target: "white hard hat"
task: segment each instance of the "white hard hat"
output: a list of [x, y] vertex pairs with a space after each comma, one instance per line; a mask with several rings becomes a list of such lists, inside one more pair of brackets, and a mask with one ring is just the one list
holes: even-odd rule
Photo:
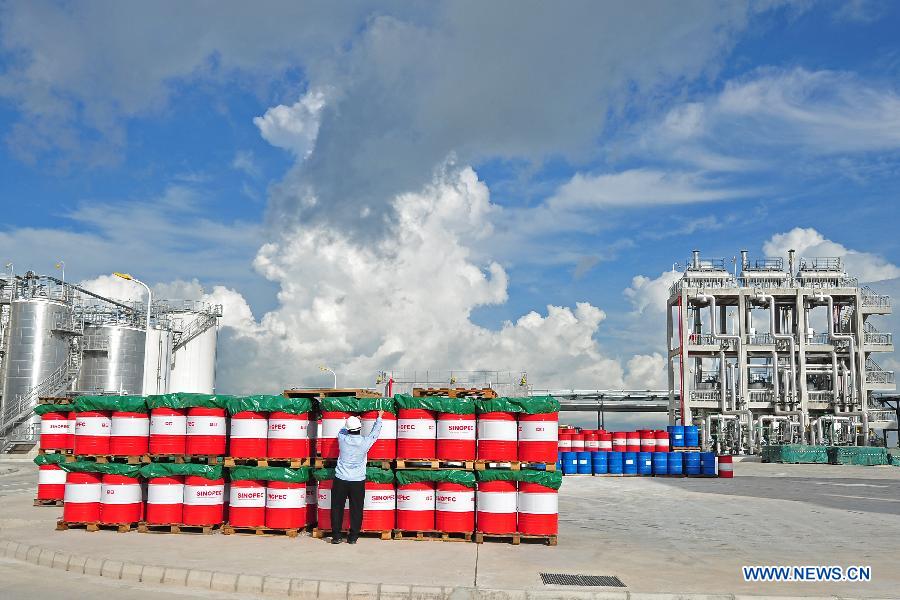
[[346, 424], [345, 422], [346, 429], [351, 430], [356, 430], [361, 429], [362, 424], [359, 418], [355, 416], [351, 416], [346, 419]]

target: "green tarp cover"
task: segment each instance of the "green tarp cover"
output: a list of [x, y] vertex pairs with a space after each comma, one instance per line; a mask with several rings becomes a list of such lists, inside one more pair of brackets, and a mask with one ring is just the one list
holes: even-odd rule
[[[390, 483], [394, 481], [394, 473], [390, 470], [381, 469], [376, 467], [366, 467], [366, 480], [378, 483]], [[324, 468], [318, 469], [312, 472], [314, 478], [318, 481], [330, 480], [334, 479], [335, 468]]]
[[893, 455], [890, 457], [891, 461], [891, 465], [900, 467], [900, 455]]
[[554, 472], [531, 470], [522, 470], [516, 471], [510, 470], [489, 469], [477, 472], [479, 481], [497, 481], [501, 480], [510, 481], [520, 481], [537, 484], [551, 489], [558, 490], [562, 484], [562, 474], [558, 472]]
[[310, 471], [308, 467], [303, 467], [295, 469], [283, 467], [265, 467], [243, 466], [237, 466], [229, 469], [229, 477], [231, 481], [248, 480], [280, 481], [290, 483], [303, 483], [309, 480]]
[[829, 446], [827, 450], [830, 464], [846, 464], [867, 466], [882, 465], [889, 465], [890, 461], [887, 453], [887, 449], [882, 447], [851, 447]]
[[34, 459], [34, 463], [40, 466], [50, 464], [59, 464], [64, 463], [67, 455], [61, 454], [43, 454], [37, 455]]
[[39, 404], [34, 407], [35, 414], [42, 415], [52, 412], [70, 412], [76, 409], [73, 404]]
[[430, 410], [441, 413], [462, 414], [475, 414], [476, 408], [473, 399], [463, 398], [435, 397], [437, 396], [423, 397], [416, 397], [406, 394], [398, 394], [393, 396], [398, 408], [409, 409], [419, 409]]
[[427, 481], [434, 482], [448, 482], [466, 486], [472, 488], [476, 487], [476, 481], [475, 474], [469, 471], [455, 470], [414, 470], [396, 470], [395, 477], [398, 485]]
[[190, 463], [181, 464], [171, 463], [151, 463], [145, 465], [140, 468], [141, 475], [146, 478], [151, 478], [173, 476], [197, 476], [212, 480], [222, 479], [223, 469], [221, 465], [196, 464]]
[[307, 398], [289, 398], [279, 395], [249, 395], [251, 396], [231, 397], [226, 400], [225, 406], [229, 414], [233, 415], [239, 412], [249, 411], [266, 412], [273, 412], [278, 411], [293, 414], [300, 414], [309, 412], [312, 408], [312, 401]]
[[110, 395], [108, 396], [80, 396], [75, 399], [74, 404], [76, 412], [91, 411], [118, 411], [142, 413], [149, 412], [145, 398], [141, 396], [116, 396]]
[[764, 446], [762, 452], [762, 458], [763, 462], [819, 464], [827, 464], [829, 461], [827, 447], [823, 446], [799, 445], [774, 445], [772, 446]]
[[61, 469], [67, 472], [90, 472], [104, 474], [113, 474], [131, 477], [139, 477], [141, 466], [118, 463], [100, 463], [77, 460], [73, 462], [66, 462], [58, 463]]
[[150, 409], [157, 408], [183, 409], [194, 407], [217, 408], [225, 408], [227, 402], [235, 396], [227, 395], [214, 395], [194, 393], [171, 393], [162, 395], [152, 395], [147, 397], [147, 405]]
[[319, 408], [323, 411], [332, 411], [356, 413], [381, 410], [393, 413], [396, 413], [396, 409], [394, 399], [390, 398], [358, 398], [350, 396], [341, 396], [339, 397], [323, 397], [318, 400]]
[[553, 396], [534, 396], [532, 397], [502, 397], [490, 399], [476, 399], [475, 402], [479, 413], [496, 412], [501, 412], [535, 414], [558, 413], [560, 409], [560, 404]]

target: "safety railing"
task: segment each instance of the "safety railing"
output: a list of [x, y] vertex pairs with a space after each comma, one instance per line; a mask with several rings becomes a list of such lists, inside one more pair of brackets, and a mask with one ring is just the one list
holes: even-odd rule
[[800, 271], [822, 271], [835, 272], [842, 271], [842, 261], [840, 257], [821, 257], [805, 258], [806, 257], [800, 259]]
[[774, 345], [776, 341], [775, 337], [772, 335], [767, 333], [765, 334], [755, 334], [746, 336], [747, 343], [751, 345]]
[[890, 308], [892, 305], [890, 296], [879, 294], [867, 286], [863, 286], [861, 290], [861, 303], [863, 307], [886, 308]]
[[703, 401], [718, 401], [720, 398], [720, 390], [693, 390], [690, 395], [692, 400]]

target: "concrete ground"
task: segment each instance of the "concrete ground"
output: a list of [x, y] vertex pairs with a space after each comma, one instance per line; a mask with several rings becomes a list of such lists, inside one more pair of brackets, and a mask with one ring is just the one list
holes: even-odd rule
[[[704, 479], [567, 477], [560, 493], [560, 534], [558, 546], [363, 540], [356, 546], [335, 546], [307, 537], [294, 539], [235, 536], [155, 535], [53, 530], [61, 508], [32, 508], [36, 467], [0, 461], [0, 537], [74, 555], [171, 568], [358, 583], [357, 590], [376, 589], [364, 584], [435, 586], [503, 590], [578, 590], [541, 585], [540, 572], [619, 576], [633, 600], [643, 593], [742, 594], [765, 596], [839, 596], [891, 598], [900, 597], [900, 468], [736, 463], [734, 480]], [[744, 583], [741, 565], [870, 565], [873, 579], [870, 583]], [[45, 597], [54, 597], [40, 569], [33, 567], [15, 573], [20, 585], [32, 584]], [[622, 588], [591, 588], [607, 592], [621, 592]], [[77, 577], [62, 570], [57, 577]], [[0, 579], [8, 568], [0, 564]]]

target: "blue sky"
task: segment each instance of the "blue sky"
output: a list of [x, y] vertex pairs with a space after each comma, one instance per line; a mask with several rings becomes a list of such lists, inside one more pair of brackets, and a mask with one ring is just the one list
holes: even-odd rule
[[237, 4], [189, 3], [172, 25], [172, 4], [4, 2], [0, 6], [0, 187], [5, 217], [0, 234], [0, 253], [20, 270], [50, 271], [63, 258], [68, 277], [120, 297], [134, 292], [101, 276], [128, 269], [169, 295], [206, 297], [226, 304], [222, 384], [237, 390], [259, 385], [243, 371], [259, 372], [271, 386], [319, 382], [318, 363], [329, 362], [357, 384], [379, 369], [449, 368], [527, 370], [547, 386], [622, 387], [661, 384], [666, 271], [698, 247], [705, 255], [730, 258], [744, 247], [756, 256], [798, 245], [801, 252], [840, 254], [877, 289], [900, 292], [897, 193], [900, 165], [900, 5], [891, 2], [707, 3], [570, 3], [564, 8], [525, 3], [413, 3], [272, 4], [259, 11]]

